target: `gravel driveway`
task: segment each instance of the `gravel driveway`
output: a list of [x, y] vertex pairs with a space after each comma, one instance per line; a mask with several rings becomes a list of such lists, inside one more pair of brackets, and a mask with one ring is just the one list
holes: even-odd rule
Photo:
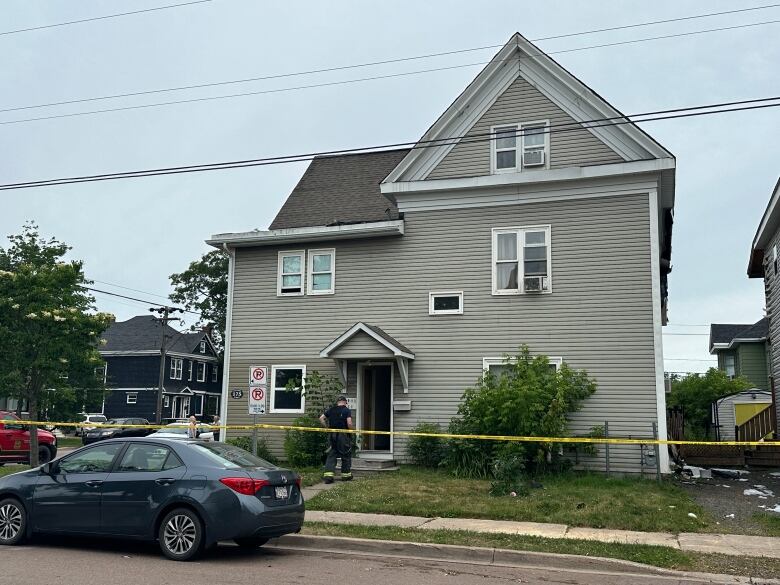
[[[712, 479], [699, 478], [688, 480], [679, 480], [675, 482], [690, 495], [695, 501], [709, 512], [717, 523], [715, 532], [770, 536], [780, 536], [780, 512], [770, 511], [776, 507], [780, 511], [780, 470], [766, 470], [752, 471], [740, 479], [717, 477], [714, 473]], [[761, 522], [762, 518], [777, 518], [777, 527], [773, 532], [766, 522]], [[744, 495], [747, 489], [751, 495]]]

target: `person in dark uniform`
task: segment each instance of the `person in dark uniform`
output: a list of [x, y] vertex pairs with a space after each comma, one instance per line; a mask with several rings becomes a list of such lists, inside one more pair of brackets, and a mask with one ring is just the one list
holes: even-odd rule
[[[341, 477], [342, 481], [352, 480], [351, 466], [352, 452], [352, 436], [348, 433], [328, 433], [329, 447], [323, 477], [325, 483], [333, 483], [337, 458], [341, 458]], [[327, 409], [319, 418], [322, 425], [334, 429], [353, 429], [353, 421], [351, 411], [347, 405], [347, 397], [339, 396], [336, 404]]]

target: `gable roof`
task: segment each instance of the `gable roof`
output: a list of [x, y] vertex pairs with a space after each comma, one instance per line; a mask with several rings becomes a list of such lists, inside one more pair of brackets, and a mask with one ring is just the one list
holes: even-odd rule
[[320, 357], [326, 358], [330, 357], [332, 352], [334, 351], [358, 333], [362, 332], [370, 336], [378, 343], [392, 352], [395, 357], [401, 357], [409, 359], [414, 359], [414, 353], [409, 349], [379, 327], [359, 322], [358, 322], [332, 342], [320, 352]]
[[290, 194], [270, 226], [270, 230], [316, 226], [326, 226], [392, 220], [398, 219], [398, 211], [394, 201], [381, 193], [379, 185], [382, 180], [408, 153], [410, 149], [402, 149], [335, 156], [315, 157], [296, 186]]
[[766, 340], [769, 334], [769, 319], [765, 317], [753, 324], [711, 324], [710, 329], [710, 353], [717, 349], [730, 349], [736, 344], [762, 342]]
[[[519, 33], [515, 33], [503, 47], [420, 139], [419, 143], [464, 136], [515, 79], [522, 76], [577, 122], [610, 118], [626, 118], [623, 114], [540, 49]], [[617, 125], [589, 126], [589, 131], [627, 161], [635, 161], [662, 158], [675, 158], [670, 152], [633, 123]], [[451, 140], [441, 146], [412, 149], [382, 183], [424, 180], [459, 141]]]
[[764, 270], [763, 263], [765, 255], [765, 249], [780, 226], [780, 205], [777, 204], [780, 199], [780, 177], [774, 188], [771, 196], [760, 222], [759, 226], [752, 242], [751, 251], [748, 268], [748, 276], [751, 278], [764, 276]]
[[[150, 315], [135, 316], [126, 321], [112, 323], [102, 335], [107, 343], [100, 347], [100, 352], [114, 352], [155, 351], [159, 352], [162, 339], [162, 327], [159, 321]], [[209, 344], [211, 341], [205, 332], [180, 332], [166, 324], [165, 333], [168, 342], [167, 351], [181, 353], [196, 354], [199, 344], [205, 338]]]

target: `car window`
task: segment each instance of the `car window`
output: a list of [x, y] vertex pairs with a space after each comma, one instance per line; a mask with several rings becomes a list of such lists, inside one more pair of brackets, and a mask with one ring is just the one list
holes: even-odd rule
[[222, 443], [199, 443], [190, 445], [195, 451], [205, 456], [214, 463], [221, 467], [230, 469], [243, 468], [255, 468], [259, 467], [269, 469], [275, 468], [272, 464], [240, 448]]
[[184, 465], [180, 458], [171, 450], [163, 466], [163, 470], [167, 470], [174, 469], [180, 467]]
[[165, 465], [167, 460], [171, 454], [171, 450], [160, 445], [135, 443], [130, 445], [122, 458], [118, 468], [120, 472], [138, 471], [147, 472], [155, 472], [170, 468]]
[[87, 422], [95, 422], [99, 423], [104, 422], [107, 420], [105, 416], [99, 415], [101, 416], [88, 416], [87, 418]]
[[58, 468], [60, 472], [68, 474], [102, 472], [108, 472], [115, 457], [122, 447], [123, 443], [112, 443], [93, 447], [64, 458], [60, 461]]

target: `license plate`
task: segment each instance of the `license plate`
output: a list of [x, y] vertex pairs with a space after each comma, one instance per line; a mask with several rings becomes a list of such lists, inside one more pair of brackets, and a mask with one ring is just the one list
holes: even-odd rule
[[286, 486], [283, 486], [279, 487], [275, 487], [275, 495], [276, 499], [286, 499], [288, 496], [287, 488]]

